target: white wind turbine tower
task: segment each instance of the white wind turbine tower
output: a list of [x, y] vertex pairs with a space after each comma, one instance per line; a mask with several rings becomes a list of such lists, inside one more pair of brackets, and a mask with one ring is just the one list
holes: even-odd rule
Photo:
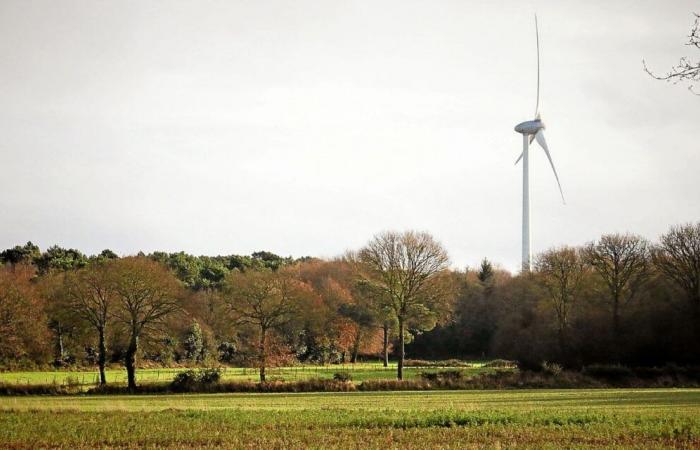
[[539, 107], [540, 77], [539, 35], [538, 31], [537, 16], [535, 16], [537, 51], [537, 98], [535, 114], [535, 119], [530, 121], [522, 122], [515, 127], [515, 131], [523, 135], [523, 152], [516, 161], [516, 165], [522, 158], [523, 164], [523, 196], [522, 219], [522, 271], [526, 272], [530, 270], [532, 259], [530, 244], [530, 216], [529, 193], [529, 146], [534, 139], [543, 149], [548, 159], [554, 173], [563, 201], [565, 202], [559, 178], [551, 157], [543, 132], [545, 126], [540, 117]]

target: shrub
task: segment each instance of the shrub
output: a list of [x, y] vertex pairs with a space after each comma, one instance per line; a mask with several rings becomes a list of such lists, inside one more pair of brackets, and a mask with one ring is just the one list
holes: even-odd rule
[[550, 363], [544, 360], [541, 364], [541, 369], [543, 373], [556, 377], [560, 375], [563, 370], [562, 366], [556, 363]]
[[335, 372], [333, 376], [333, 380], [343, 382], [348, 382], [352, 380], [352, 376], [350, 372], [348, 371], [343, 371], [339, 372]]
[[207, 369], [201, 369], [199, 382], [205, 384], [209, 384], [218, 383], [221, 378], [221, 370], [218, 368], [209, 368]]
[[177, 374], [171, 383], [170, 388], [175, 392], [182, 392], [205, 391], [209, 390], [211, 385], [219, 383], [221, 375], [219, 368], [208, 369], [188, 370]]
[[419, 375], [420, 378], [424, 380], [429, 382], [433, 382], [437, 381], [438, 377], [438, 373], [434, 372], [421, 372]]
[[425, 381], [433, 383], [450, 382], [461, 381], [463, 378], [463, 373], [459, 370], [444, 370], [446, 371], [430, 372], [421, 372], [419, 376]]

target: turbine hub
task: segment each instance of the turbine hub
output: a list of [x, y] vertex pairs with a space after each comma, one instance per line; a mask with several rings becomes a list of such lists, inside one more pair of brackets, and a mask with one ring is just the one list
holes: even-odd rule
[[545, 128], [544, 123], [539, 119], [534, 119], [536, 120], [526, 121], [521, 123], [515, 126], [515, 131], [522, 134], [530, 135], [534, 135], [540, 130]]

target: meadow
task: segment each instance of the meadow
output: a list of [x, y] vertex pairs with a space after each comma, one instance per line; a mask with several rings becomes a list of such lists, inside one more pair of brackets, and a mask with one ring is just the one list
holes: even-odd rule
[[264, 446], [268, 448], [496, 448], [511, 447], [534, 448], [590, 448], [595, 447], [640, 448], [698, 448], [700, 444], [700, 389], [599, 390], [586, 390], [380, 392], [280, 394], [213, 394], [41, 397], [5, 397], [0, 400], [0, 446], [14, 448], [168, 447], [251, 448]]
[[[392, 379], [396, 377], [396, 363], [392, 361], [387, 368], [380, 363], [367, 363], [322, 365], [304, 365], [267, 368], [268, 380], [294, 381], [312, 379], [332, 379], [334, 374], [338, 372], [347, 372], [351, 374], [353, 381], [361, 382], [366, 380], [387, 379]], [[54, 371], [24, 371], [0, 372], [0, 383], [37, 385], [42, 384], [77, 384], [87, 387], [93, 387], [99, 380], [98, 372], [94, 370], [81, 371], [75, 370], [58, 370]], [[138, 369], [137, 374], [137, 379], [140, 384], [163, 382], [169, 382], [180, 372], [188, 370], [184, 368], [159, 368], [155, 369]], [[259, 381], [258, 369], [252, 368], [223, 368], [221, 375], [223, 381]], [[484, 366], [485, 362], [470, 362], [468, 366], [458, 368], [468, 376], [494, 371], [495, 369]], [[112, 369], [106, 371], [108, 383], [126, 384], [127, 376], [125, 369]], [[422, 372], [436, 372], [440, 368], [407, 367], [404, 375], [406, 379], [414, 379]]]

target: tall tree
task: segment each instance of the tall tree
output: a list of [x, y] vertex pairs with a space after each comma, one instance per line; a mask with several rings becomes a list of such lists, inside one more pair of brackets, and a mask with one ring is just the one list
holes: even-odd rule
[[566, 354], [568, 347], [568, 333], [571, 310], [576, 300], [585, 271], [585, 264], [577, 249], [569, 247], [549, 250], [539, 255], [536, 264], [537, 273], [542, 281], [549, 295], [550, 304], [555, 312], [559, 347], [562, 357]]
[[240, 272], [236, 271], [232, 272], [227, 276], [223, 294], [223, 298], [234, 317], [234, 323], [253, 326], [258, 333], [257, 362], [261, 382], [266, 382], [266, 369], [268, 365], [271, 351], [277, 350], [271, 338], [271, 333], [279, 330], [294, 319], [301, 311], [303, 302], [312, 296], [312, 291], [310, 287], [296, 279], [290, 271], [281, 269], [276, 271], [266, 270]]
[[114, 292], [117, 303], [114, 314], [116, 318], [126, 325], [129, 333], [129, 341], [125, 354], [125, 365], [127, 370], [128, 386], [133, 391], [136, 387], [136, 359], [140, 338], [145, 335], [158, 329], [162, 324], [164, 319], [180, 309], [180, 282], [161, 264], [142, 256], [137, 256], [115, 260], [111, 265], [113, 280], [112, 288]]
[[654, 262], [657, 267], [684, 292], [693, 317], [695, 331], [700, 336], [700, 222], [697, 223], [672, 227], [667, 233], [661, 236], [659, 244], [654, 248], [653, 255]]
[[447, 272], [449, 261], [447, 253], [440, 243], [427, 233], [410, 231], [404, 233], [392, 232], [379, 233], [363, 248], [359, 251], [356, 258], [360, 275], [376, 289], [382, 292], [398, 323], [399, 355], [397, 378], [402, 380], [405, 355], [405, 340], [408, 326], [414, 323], [416, 327], [432, 328], [427, 318], [435, 318], [444, 311], [454, 295]]
[[113, 289], [112, 265], [107, 262], [97, 260], [84, 269], [68, 275], [65, 280], [68, 303], [69, 308], [79, 317], [90, 325], [97, 332], [98, 340], [98, 363], [100, 378], [100, 384], [105, 385], [106, 381], [105, 369], [107, 352], [106, 343], [106, 335], [108, 323], [115, 303], [115, 293]]
[[648, 278], [650, 266], [650, 247], [648, 242], [641, 237], [629, 234], [609, 234], [601, 237], [599, 241], [591, 243], [585, 248], [585, 258], [602, 279], [607, 287], [609, 295], [609, 300], [612, 305], [612, 325], [615, 338], [619, 339], [621, 323], [621, 308], [634, 298], [639, 288]]

